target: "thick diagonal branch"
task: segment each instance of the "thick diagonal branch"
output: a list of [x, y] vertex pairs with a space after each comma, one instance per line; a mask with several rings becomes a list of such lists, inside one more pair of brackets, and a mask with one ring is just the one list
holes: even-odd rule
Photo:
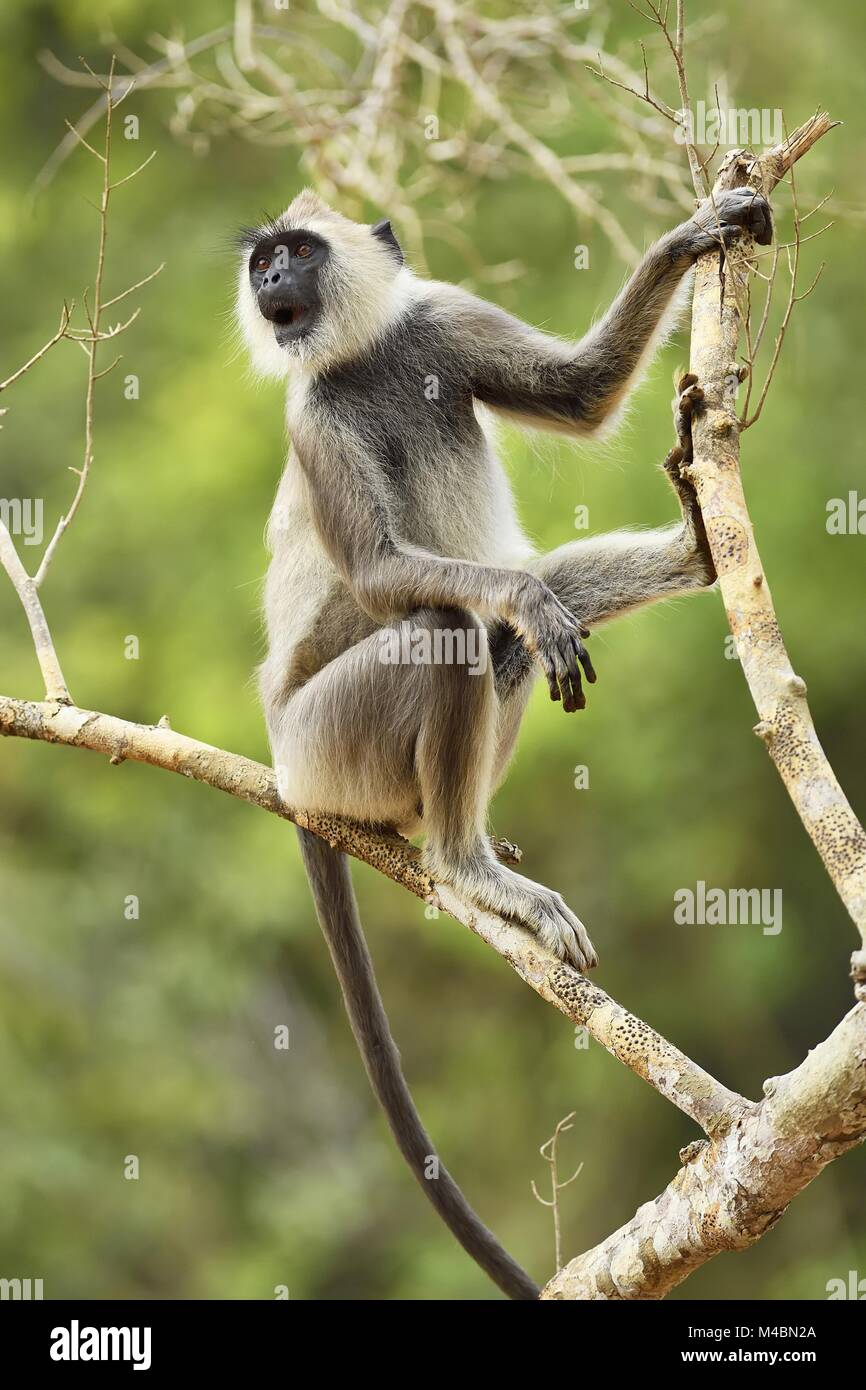
[[744, 1249], [755, 1242], [777, 1222], [792, 1199], [832, 1160], [863, 1140], [866, 1130], [866, 1004], [857, 1004], [826, 1040], [813, 1049], [796, 1071], [765, 1083], [766, 1100], [742, 1116], [724, 1137], [692, 1146], [682, 1154], [683, 1166], [659, 1198], [642, 1206], [628, 1223], [557, 1273], [542, 1292], [542, 1299], [589, 1300], [650, 1300], [662, 1298], [691, 1273], [719, 1253]]
[[26, 702], [0, 696], [0, 734], [84, 748], [106, 755], [116, 764], [128, 760], [143, 762], [201, 781], [312, 831], [342, 851], [372, 866], [423, 900], [436, 904], [495, 949], [533, 990], [577, 1025], [584, 1026], [601, 1045], [653, 1086], [709, 1134], [723, 1134], [751, 1104], [725, 1088], [648, 1025], [636, 1018], [598, 987], [542, 947], [530, 933], [494, 915], [482, 912], [464, 901], [446, 884], [435, 883], [422, 869], [418, 851], [400, 836], [333, 816], [313, 815], [287, 808], [278, 795], [275, 772], [261, 764], [181, 735], [167, 727], [141, 725], [70, 705]]

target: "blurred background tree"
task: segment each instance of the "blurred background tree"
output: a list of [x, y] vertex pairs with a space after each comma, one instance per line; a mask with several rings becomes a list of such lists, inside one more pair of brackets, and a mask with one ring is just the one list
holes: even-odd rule
[[[6, 1083], [0, 1107], [0, 1274], [44, 1278], [47, 1297], [264, 1297], [284, 1283], [294, 1298], [487, 1298], [491, 1290], [417, 1195], [366, 1089], [287, 826], [191, 783], [10, 740], [0, 750], [0, 1051]], [[506, 90], [512, 110], [560, 156], [576, 195], [521, 160], [496, 114], [472, 109], [458, 80], [414, 94], [386, 116], [400, 137], [401, 163], [372, 168], [291, 140], [226, 117], [226, 98], [188, 106], [199, 81], [130, 97], [141, 135], [117, 156], [131, 168], [156, 147], [151, 168], [119, 195], [109, 242], [109, 284], [125, 285], [166, 261], [123, 345], [124, 364], [100, 386], [94, 471], [82, 510], [42, 594], [78, 702], [143, 721], [168, 712], [175, 728], [264, 760], [268, 755], [251, 672], [262, 651], [257, 589], [265, 564], [261, 533], [285, 453], [279, 388], [254, 388], [234, 352], [232, 232], [283, 206], [314, 175], [351, 215], [389, 215], [432, 274], [467, 281], [536, 324], [573, 335], [613, 296], [629, 254], [684, 214], [675, 179], [587, 157], [627, 151], [589, 77], [567, 90], [528, 17], [514, 41], [552, 82]], [[537, 690], [511, 777], [494, 805], [495, 828], [520, 842], [530, 874], [560, 889], [588, 924], [602, 955], [602, 984], [735, 1089], [755, 1095], [764, 1076], [790, 1068], [848, 1007], [851, 927], [751, 727], [755, 717], [714, 596], [640, 613], [592, 639], [600, 679], [584, 715], [568, 720]], [[863, 536], [827, 533], [827, 502], [862, 487], [857, 386], [850, 362], [862, 316], [863, 149], [858, 123], [865, 16], [852, 2], [828, 10], [771, 0], [759, 9], [740, 4], [701, 24], [691, 53], [693, 98], [711, 104], [716, 80], [733, 106], [783, 110], [791, 127], [822, 103], [849, 125], [814, 151], [797, 180], [806, 207], [835, 186], [832, 233], [804, 251], [806, 275], [827, 257], [823, 283], [794, 321], [763, 420], [744, 439], [744, 472], [758, 536], [794, 663], [807, 680], [818, 730], [856, 808], [866, 804], [860, 689], [866, 652], [852, 599], [864, 574]], [[564, 1256], [597, 1242], [667, 1181], [694, 1127], [593, 1044], [588, 1049], [471, 936], [366, 869], [355, 867], [363, 916], [415, 1097], [447, 1163], [503, 1241], [540, 1281], [550, 1275], [550, 1227], [529, 1186], [545, 1171], [537, 1149], [565, 1112], [576, 1112], [562, 1164], [582, 1173], [561, 1199]], [[159, 0], [22, 3], [0, 15], [2, 376], [49, 335], [63, 298], [79, 298], [94, 269], [94, 167], [85, 155], [64, 161], [32, 200], [33, 180], [93, 95], [62, 86], [36, 58], [46, 48], [72, 68], [81, 52], [100, 70], [113, 52], [159, 57], [151, 37], [176, 33], [176, 8]], [[506, 433], [506, 455], [529, 532], [548, 548], [575, 534], [576, 507], [587, 506], [591, 532], [670, 519], [671, 499], [655, 467], [670, 445], [670, 374], [688, 355], [683, 333], [662, 354], [614, 441], [585, 448]], [[827, 1280], [866, 1266], [861, 1154], [834, 1165], [755, 1249], [700, 1270], [679, 1297], [823, 1298]], [[83, 356], [65, 343], [10, 394], [0, 449], [0, 497], [44, 497], [46, 531], [67, 504], [81, 446]], [[354, 72], [364, 41], [344, 15], [379, 29], [383, 13], [304, 2], [259, 16], [288, 35], [279, 57], [307, 95], [329, 53]], [[675, 925], [673, 893], [702, 879], [713, 886], [783, 889], [784, 930]], [[39, 694], [30, 638], [10, 585], [0, 585], [4, 691]], [[602, 43], [637, 71], [647, 26], [624, 5], [608, 20], [574, 9], [574, 44]], [[632, 104], [636, 140], [685, 174], [682, 150], [648, 110]], [[195, 0], [182, 11], [186, 38], [232, 23], [231, 7]], [[234, 85], [216, 49], [192, 65], [208, 84]], [[504, 4], [481, 6], [491, 22], [520, 24]], [[397, 170], [402, 203], [376, 201]], [[440, 128], [426, 141], [422, 115], [434, 100]], [[140, 378], [140, 399], [124, 398], [124, 374]], [[272, 1046], [278, 1025], [290, 1027], [289, 1051]], [[123, 1178], [128, 1154], [141, 1161], [138, 1181]], [[416, 38], [435, 52], [429, 16]]]

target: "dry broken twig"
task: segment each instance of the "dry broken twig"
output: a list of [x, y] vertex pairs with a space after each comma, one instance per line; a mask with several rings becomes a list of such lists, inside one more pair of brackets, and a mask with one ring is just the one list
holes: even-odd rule
[[571, 1177], [560, 1183], [558, 1173], [558, 1147], [560, 1136], [572, 1129], [576, 1112], [572, 1112], [558, 1122], [553, 1135], [541, 1146], [539, 1151], [544, 1161], [548, 1164], [551, 1193], [550, 1200], [541, 1196], [534, 1181], [531, 1182], [531, 1188], [534, 1196], [539, 1203], [551, 1209], [554, 1229], [555, 1271], [558, 1272], [562, 1267], [559, 1193], [572, 1184], [580, 1174], [584, 1166], [583, 1160]]

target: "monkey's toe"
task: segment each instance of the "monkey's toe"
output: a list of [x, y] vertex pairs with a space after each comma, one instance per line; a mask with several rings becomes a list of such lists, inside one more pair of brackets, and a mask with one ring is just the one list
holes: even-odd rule
[[441, 877], [481, 908], [495, 912], [530, 931], [549, 950], [581, 971], [589, 970], [597, 964], [598, 958], [584, 926], [558, 893], [517, 873], [494, 860], [485, 844], [482, 854], [461, 863], [444, 865], [437, 862], [430, 846], [425, 847], [424, 858], [425, 866], [434, 878]]
[[551, 950], [561, 959], [572, 965], [581, 972], [594, 968], [598, 963], [598, 957], [587, 932], [581, 921], [569, 908], [559, 894], [548, 891], [543, 901], [539, 902], [534, 927], [540, 942]]

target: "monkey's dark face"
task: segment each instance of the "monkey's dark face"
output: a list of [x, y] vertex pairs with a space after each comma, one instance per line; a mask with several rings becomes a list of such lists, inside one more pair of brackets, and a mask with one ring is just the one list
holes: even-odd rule
[[287, 347], [305, 337], [311, 332], [322, 310], [319, 282], [320, 273], [328, 258], [329, 250], [327, 243], [314, 233], [297, 230], [266, 236], [256, 242], [249, 259], [249, 274], [251, 289], [261, 313], [272, 325], [277, 345]]

